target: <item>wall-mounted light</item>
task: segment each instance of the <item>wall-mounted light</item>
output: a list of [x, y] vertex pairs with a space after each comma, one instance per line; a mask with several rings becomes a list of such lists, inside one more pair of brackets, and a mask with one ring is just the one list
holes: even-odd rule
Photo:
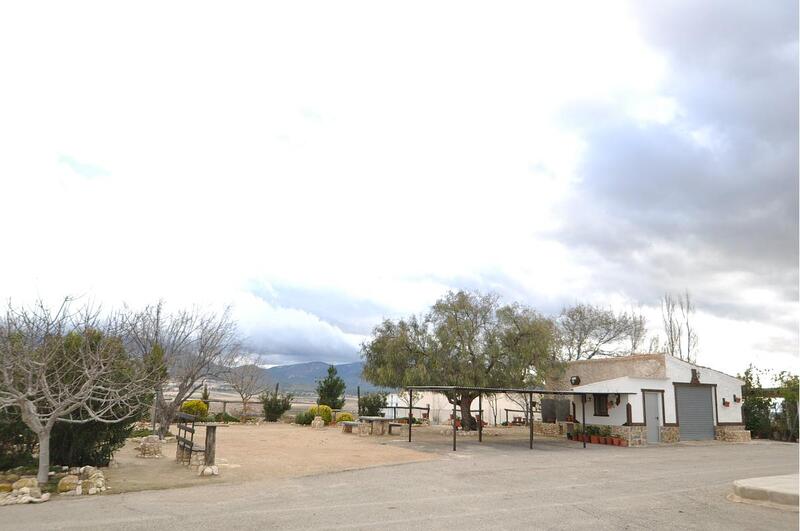
[[741, 402], [741, 397], [738, 396], [734, 394], [733, 396], [733, 400], [736, 404], [737, 403]]
[[722, 405], [725, 407], [729, 407], [730, 405], [730, 401], [729, 401], [724, 398], [722, 398]]
[[574, 386], [579, 385], [581, 381], [580, 377], [578, 376], [571, 376], [570, 379], [570, 384]]

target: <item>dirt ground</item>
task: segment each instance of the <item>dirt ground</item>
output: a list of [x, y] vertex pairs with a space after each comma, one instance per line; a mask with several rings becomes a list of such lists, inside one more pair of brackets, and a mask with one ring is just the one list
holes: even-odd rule
[[[174, 442], [163, 444], [164, 457], [157, 459], [136, 458], [135, 442], [130, 441], [114, 456], [119, 466], [105, 470], [112, 493], [181, 487], [208, 484], [291, 478], [316, 474], [428, 460], [436, 458], [433, 454], [410, 449], [393, 443], [404, 439], [403, 435], [364, 437], [352, 434], [343, 434], [338, 427], [328, 427], [318, 430], [305, 426], [279, 423], [266, 423], [259, 425], [230, 425], [217, 428], [216, 462], [221, 474], [215, 477], [198, 477], [195, 469], [176, 463], [174, 459], [176, 447]], [[196, 440], [204, 441], [205, 429], [199, 426]]]

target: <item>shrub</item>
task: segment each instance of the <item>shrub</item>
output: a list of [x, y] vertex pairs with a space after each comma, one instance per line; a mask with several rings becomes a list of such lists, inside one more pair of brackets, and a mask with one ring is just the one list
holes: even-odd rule
[[340, 422], [353, 421], [354, 419], [353, 415], [351, 413], [347, 412], [343, 412], [339, 414], [338, 413], [336, 418], [337, 422]]
[[377, 416], [382, 414], [381, 410], [387, 407], [387, 395], [384, 393], [369, 393], [361, 397], [359, 408], [359, 415], [366, 416]]
[[31, 466], [37, 463], [32, 454], [37, 442], [37, 438], [33, 432], [28, 429], [21, 419], [19, 413], [14, 410], [0, 410], [0, 470], [10, 469], [19, 466]]
[[302, 412], [297, 415], [295, 419], [295, 423], [301, 425], [310, 425], [314, 418], [314, 415], [310, 414], [310, 412]]
[[290, 410], [293, 397], [291, 393], [279, 394], [279, 384], [276, 384], [274, 391], [262, 393], [260, 400], [262, 404], [265, 420], [272, 422], [278, 421], [285, 412]]
[[239, 422], [239, 418], [231, 415], [226, 412], [220, 412], [214, 415], [214, 422]]
[[317, 415], [321, 416], [325, 424], [329, 424], [332, 420], [332, 411], [330, 407], [325, 405], [313, 406], [309, 409], [307, 414], [311, 416], [312, 420]]
[[201, 400], [191, 400], [183, 403], [180, 408], [180, 411], [187, 414], [193, 415], [200, 418], [208, 416], [208, 406]]
[[122, 447], [133, 430], [134, 425], [138, 418], [112, 424], [94, 421], [83, 424], [78, 424], [58, 422], [54, 425], [51, 435], [50, 446], [50, 462], [60, 465], [71, 466], [107, 466], [116, 450]]

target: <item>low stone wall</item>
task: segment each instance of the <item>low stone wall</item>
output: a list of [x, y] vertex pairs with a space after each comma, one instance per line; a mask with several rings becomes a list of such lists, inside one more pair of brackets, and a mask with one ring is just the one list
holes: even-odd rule
[[676, 443], [680, 441], [680, 431], [679, 427], [675, 426], [662, 426], [660, 429], [661, 443]]
[[565, 438], [568, 428], [565, 422], [547, 423], [540, 421], [533, 421], [534, 435], [561, 438]]
[[743, 425], [732, 425], [728, 426], [715, 426], [715, 440], [727, 442], [746, 442], [751, 440], [751, 435], [750, 431], [745, 429]]
[[621, 438], [627, 440], [628, 444], [630, 447], [647, 445], [647, 433], [646, 426], [608, 426], [611, 428], [612, 436]]

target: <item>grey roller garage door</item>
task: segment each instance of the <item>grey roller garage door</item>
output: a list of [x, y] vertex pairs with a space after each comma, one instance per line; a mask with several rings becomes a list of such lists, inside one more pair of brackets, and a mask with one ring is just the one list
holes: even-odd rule
[[705, 440], [714, 439], [714, 429], [712, 393], [712, 388], [708, 386], [676, 386], [677, 406], [681, 440]]

